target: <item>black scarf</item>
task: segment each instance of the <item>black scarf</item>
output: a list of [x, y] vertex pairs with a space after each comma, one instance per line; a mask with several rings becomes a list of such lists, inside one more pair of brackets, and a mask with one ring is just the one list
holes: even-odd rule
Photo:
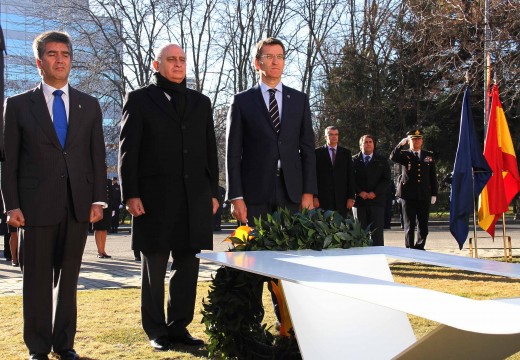
[[159, 87], [166, 93], [170, 96], [170, 101], [180, 116], [183, 117], [185, 109], [187, 88], [186, 90], [186, 78], [180, 83], [175, 83], [170, 81], [163, 76], [159, 72], [155, 72], [151, 78], [151, 83]]

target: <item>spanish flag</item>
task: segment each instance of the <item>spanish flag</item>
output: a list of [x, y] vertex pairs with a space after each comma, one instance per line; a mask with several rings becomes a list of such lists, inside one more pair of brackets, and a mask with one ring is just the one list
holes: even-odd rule
[[478, 215], [480, 227], [494, 237], [496, 223], [502, 214], [507, 211], [510, 203], [514, 197], [520, 190], [520, 179], [516, 157], [509, 129], [498, 93], [498, 86], [494, 85], [492, 89], [492, 99], [487, 134], [485, 142], [484, 155], [493, 173], [490, 179], [484, 188], [479, 198], [479, 210]]

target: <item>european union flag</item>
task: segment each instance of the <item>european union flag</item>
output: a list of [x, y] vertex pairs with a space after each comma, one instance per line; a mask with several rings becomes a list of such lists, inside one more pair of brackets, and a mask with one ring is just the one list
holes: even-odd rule
[[459, 139], [452, 179], [450, 199], [450, 231], [457, 241], [461, 250], [468, 235], [469, 230], [468, 223], [468, 216], [474, 212], [474, 201], [479, 195], [491, 176], [491, 170], [483, 154], [482, 148], [478, 143], [471, 110], [471, 92], [467, 86], [464, 95], [460, 127]]

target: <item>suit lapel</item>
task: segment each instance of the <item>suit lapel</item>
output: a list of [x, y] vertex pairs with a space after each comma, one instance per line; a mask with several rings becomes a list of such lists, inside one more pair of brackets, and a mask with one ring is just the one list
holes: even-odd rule
[[[280, 133], [284, 132], [284, 127], [288, 129], [285, 131], [291, 131], [292, 127], [290, 124], [291, 120], [292, 120], [290, 116], [286, 116], [290, 109], [292, 108], [293, 104], [291, 100], [291, 88], [290, 88], [282, 84], [282, 99], [283, 105], [282, 103], [281, 125], [281, 129]], [[327, 148], [327, 153], [329, 152], [326, 144], [324, 148]], [[330, 153], [329, 156], [329, 160], [332, 166], [330, 158]]]
[[34, 117], [44, 133], [51, 141], [55, 146], [61, 149], [61, 145], [57, 135], [46, 103], [41, 84], [36, 88], [35, 88], [30, 98], [32, 102], [31, 106], [31, 110]]
[[69, 107], [68, 126], [67, 137], [65, 145], [65, 149], [69, 143], [73, 142], [79, 131], [84, 105], [81, 104], [81, 97], [80, 93], [69, 85]]
[[257, 84], [256, 86], [252, 87], [252, 97], [254, 102], [256, 106], [256, 108], [261, 109], [261, 113], [263, 118], [267, 121], [273, 132], [276, 133], [276, 131], [272, 122], [269, 115], [268, 109], [265, 102], [262, 92], [261, 87]]
[[[330, 167], [334, 167], [334, 164], [333, 166], [332, 162], [329, 150], [327, 144], [326, 144], [322, 146], [323, 152], [322, 150], [324, 160], [328, 162], [327, 163]], [[337, 153], [336, 155], [336, 161], [338, 160]]]
[[186, 104], [184, 117], [182, 120], [183, 122], [188, 120], [190, 118], [189, 114], [191, 114], [197, 105], [196, 98], [193, 93], [194, 92], [189, 89], [187, 89], [186, 100]]
[[[168, 99], [165, 94], [160, 88], [155, 85], [149, 85], [148, 88], [149, 94], [153, 102], [157, 104], [160, 109], [170, 118], [174, 119], [176, 122], [180, 122], [181, 120], [178, 114], [174, 110], [172, 105]], [[188, 104], [185, 111], [187, 112]]]

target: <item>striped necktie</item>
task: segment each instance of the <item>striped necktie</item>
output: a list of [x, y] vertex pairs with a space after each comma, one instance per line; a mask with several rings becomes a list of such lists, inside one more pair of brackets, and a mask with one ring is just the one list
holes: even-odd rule
[[268, 90], [270, 95], [269, 100], [269, 114], [274, 127], [276, 132], [279, 133], [280, 129], [280, 118], [279, 113], [278, 104], [275, 97], [276, 89], [270, 89]]

